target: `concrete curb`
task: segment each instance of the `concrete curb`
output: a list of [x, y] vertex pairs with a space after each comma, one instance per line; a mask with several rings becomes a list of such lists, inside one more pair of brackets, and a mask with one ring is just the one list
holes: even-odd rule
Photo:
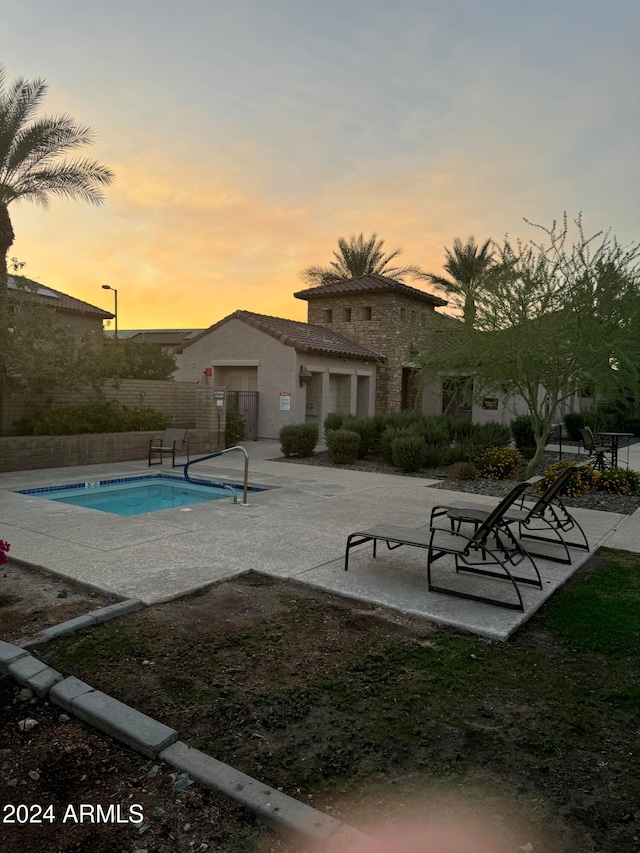
[[211, 787], [250, 810], [262, 821], [282, 833], [295, 836], [307, 842], [331, 846], [337, 843], [344, 845], [365, 841], [369, 836], [227, 765], [179, 740], [177, 731], [98, 690], [73, 676], [66, 678], [34, 657], [22, 647], [0, 641], [0, 671], [15, 678], [19, 683], [34, 690], [41, 699], [48, 694], [51, 701], [79, 719], [149, 758], [157, 758], [187, 773], [205, 785]]
[[66, 634], [110, 620], [126, 614], [134, 612], [146, 606], [141, 599], [129, 599], [96, 610], [75, 618], [44, 629], [33, 637], [18, 641], [18, 645], [23, 648], [30, 648], [48, 642]]

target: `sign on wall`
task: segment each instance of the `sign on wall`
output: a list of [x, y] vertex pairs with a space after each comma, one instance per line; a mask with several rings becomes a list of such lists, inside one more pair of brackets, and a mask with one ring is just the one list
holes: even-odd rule
[[494, 397], [484, 397], [482, 403], [482, 408], [489, 410], [498, 410], [498, 398]]
[[290, 392], [280, 392], [280, 402], [279, 407], [280, 411], [290, 411], [291, 407], [291, 396]]

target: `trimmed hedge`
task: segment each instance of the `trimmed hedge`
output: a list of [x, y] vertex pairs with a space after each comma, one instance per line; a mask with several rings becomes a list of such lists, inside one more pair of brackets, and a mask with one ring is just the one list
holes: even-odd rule
[[293, 424], [282, 427], [279, 432], [282, 453], [287, 457], [293, 456], [306, 457], [312, 456], [318, 440], [319, 433], [318, 426], [314, 424]]
[[358, 433], [352, 430], [340, 429], [327, 431], [325, 436], [330, 460], [335, 464], [351, 464], [357, 460], [360, 443], [360, 437]]
[[394, 438], [391, 443], [391, 452], [393, 465], [398, 468], [404, 473], [409, 473], [417, 471], [424, 467], [426, 452], [426, 448], [424, 440], [422, 436], [408, 432], [404, 435], [400, 435]]
[[162, 413], [148, 407], [129, 409], [116, 401], [95, 400], [87, 403], [69, 406], [54, 406], [26, 415], [14, 423], [15, 434], [28, 436], [47, 435], [72, 435], [98, 433], [133, 432], [163, 430], [171, 426], [171, 419]]

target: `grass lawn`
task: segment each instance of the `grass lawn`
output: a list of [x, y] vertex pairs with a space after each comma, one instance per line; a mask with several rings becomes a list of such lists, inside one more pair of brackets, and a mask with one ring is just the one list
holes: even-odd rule
[[415, 796], [437, 809], [452, 791], [467, 803], [479, 803], [498, 830], [529, 849], [589, 853], [638, 853], [640, 844], [640, 555], [603, 549], [507, 644], [483, 640], [448, 628], [386, 617], [375, 609], [255, 575], [213, 587], [203, 594], [154, 607], [38, 648], [35, 654], [66, 674], [72, 674], [178, 729], [183, 740], [290, 794], [355, 824], [373, 810], [382, 819], [415, 809]]

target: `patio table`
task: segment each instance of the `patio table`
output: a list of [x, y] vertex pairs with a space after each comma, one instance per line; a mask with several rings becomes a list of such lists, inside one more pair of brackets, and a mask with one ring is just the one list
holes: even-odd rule
[[[633, 438], [635, 433], [608, 431], [598, 432], [598, 436], [605, 438], [610, 440], [612, 459], [612, 467], [617, 467], [618, 461], [618, 456], [619, 442], [621, 438]], [[629, 453], [628, 449], [629, 445], [627, 442], [627, 458], [626, 463], [628, 469], [629, 466]]]

